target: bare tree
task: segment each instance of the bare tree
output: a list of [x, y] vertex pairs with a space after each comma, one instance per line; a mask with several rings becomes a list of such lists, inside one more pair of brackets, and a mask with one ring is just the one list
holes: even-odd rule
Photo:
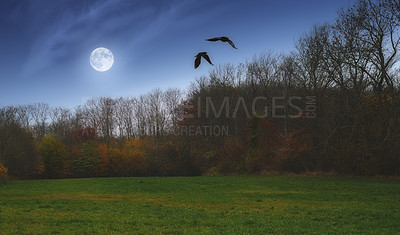
[[137, 102], [133, 103], [134, 106], [135, 120], [137, 132], [137, 136], [142, 137], [147, 134], [149, 133], [148, 124], [149, 121], [147, 115], [147, 96], [141, 95], [137, 100]]
[[326, 24], [321, 25], [316, 25], [312, 28], [311, 32], [304, 34], [298, 41], [296, 46], [297, 50], [296, 60], [299, 81], [301, 85], [311, 91], [318, 96], [324, 93], [327, 88], [331, 85], [332, 81], [327, 71], [325, 66], [327, 55], [327, 50], [329, 45], [330, 35], [330, 26]]
[[115, 107], [116, 111], [115, 113], [117, 126], [118, 126], [118, 130], [120, 138], [130, 138], [135, 136], [135, 132], [134, 128], [135, 124], [134, 122], [135, 118], [134, 107], [135, 103], [137, 102], [135, 98], [125, 98], [121, 97], [121, 98], [116, 99]]
[[37, 103], [31, 106], [31, 114], [33, 118], [34, 122], [33, 130], [34, 130], [35, 137], [39, 139], [42, 139], [47, 132], [47, 123], [49, 116], [50, 112], [50, 108], [48, 104], [44, 103]]
[[[399, 30], [400, 28], [399, 21], [393, 13], [395, 12], [385, 7], [385, 1], [362, 0], [357, 4], [348, 10], [348, 13], [343, 17], [352, 17], [361, 31], [359, 38], [363, 43], [369, 47], [371, 56], [370, 66], [374, 69], [371, 71], [365, 71], [371, 80], [375, 90], [380, 94], [386, 86], [390, 90], [394, 89], [393, 79], [389, 71], [398, 61], [398, 51], [400, 40]], [[396, 1], [389, 1], [395, 8], [398, 7]]]
[[65, 108], [59, 107], [55, 108], [52, 108], [50, 112], [50, 119], [51, 121], [49, 126], [50, 132], [57, 134], [58, 137], [65, 142], [68, 137], [68, 136], [72, 129], [72, 124], [71, 126], [72, 120], [72, 114], [70, 110]]
[[151, 133], [152, 134], [158, 136], [164, 132], [165, 131], [166, 123], [166, 106], [163, 92], [159, 89], [155, 89], [147, 95], [147, 100], [146, 105], [148, 105], [147, 113], [148, 115], [149, 125]]
[[170, 88], [171, 89], [167, 89], [164, 93], [164, 99], [166, 111], [168, 125], [173, 128], [176, 127], [178, 121], [179, 115], [179, 106], [183, 101], [183, 93], [180, 89], [176, 89]]
[[115, 128], [115, 102], [112, 98], [106, 97], [101, 97], [98, 101], [98, 105], [100, 113], [100, 124], [101, 132], [107, 144], [109, 144], [111, 139], [113, 136]]

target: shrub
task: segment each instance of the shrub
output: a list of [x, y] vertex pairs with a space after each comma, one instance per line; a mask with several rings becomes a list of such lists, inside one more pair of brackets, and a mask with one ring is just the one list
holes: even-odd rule
[[5, 167], [0, 163], [0, 182], [2, 182], [6, 181], [8, 169]]

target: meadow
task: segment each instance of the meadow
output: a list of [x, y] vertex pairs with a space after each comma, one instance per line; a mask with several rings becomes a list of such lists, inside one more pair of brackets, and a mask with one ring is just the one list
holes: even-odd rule
[[160, 234], [195, 233], [215, 234], [316, 233], [327, 233], [350, 234], [354, 233], [373, 234], [400, 234], [400, 179], [356, 178], [313, 176], [287, 176], [269, 175], [265, 176], [188, 177], [177, 177], [117, 178], [99, 178], [36, 180], [14, 180], [0, 185], [0, 234], [46, 234], [50, 233], [75, 234], [110, 233]]

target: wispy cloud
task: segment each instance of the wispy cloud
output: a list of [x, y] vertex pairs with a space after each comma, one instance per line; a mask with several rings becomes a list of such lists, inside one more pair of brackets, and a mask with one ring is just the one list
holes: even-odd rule
[[181, 7], [186, 7], [187, 3], [183, 2], [164, 2], [161, 4], [147, 4], [142, 1], [135, 2], [119, 0], [115, 1], [88, 2], [76, 5], [72, 3], [59, 5], [58, 1], [53, 3], [46, 0], [46, 5], [36, 4], [28, 4], [27, 13], [22, 13], [32, 17], [27, 24], [30, 46], [21, 74], [23, 76], [29, 76], [50, 66], [60, 60], [66, 60], [78, 52], [87, 49], [95, 41], [126, 40], [126, 35], [132, 34], [132, 39], [129, 44], [144, 40], [152, 36], [165, 30], [169, 20]]

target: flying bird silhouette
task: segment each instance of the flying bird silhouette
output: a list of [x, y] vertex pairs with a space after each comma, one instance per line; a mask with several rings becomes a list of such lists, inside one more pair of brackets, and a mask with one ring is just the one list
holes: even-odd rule
[[195, 69], [200, 65], [201, 61], [201, 57], [202, 57], [206, 60], [207, 60], [212, 66], [213, 64], [210, 59], [208, 55], [207, 56], [207, 52], [202, 52], [198, 53], [195, 57], [196, 57], [194, 66], [195, 68]]
[[213, 42], [218, 41], [227, 42], [235, 49], [237, 49], [233, 42], [227, 37], [218, 37], [214, 38], [207, 39], [205, 40]]

